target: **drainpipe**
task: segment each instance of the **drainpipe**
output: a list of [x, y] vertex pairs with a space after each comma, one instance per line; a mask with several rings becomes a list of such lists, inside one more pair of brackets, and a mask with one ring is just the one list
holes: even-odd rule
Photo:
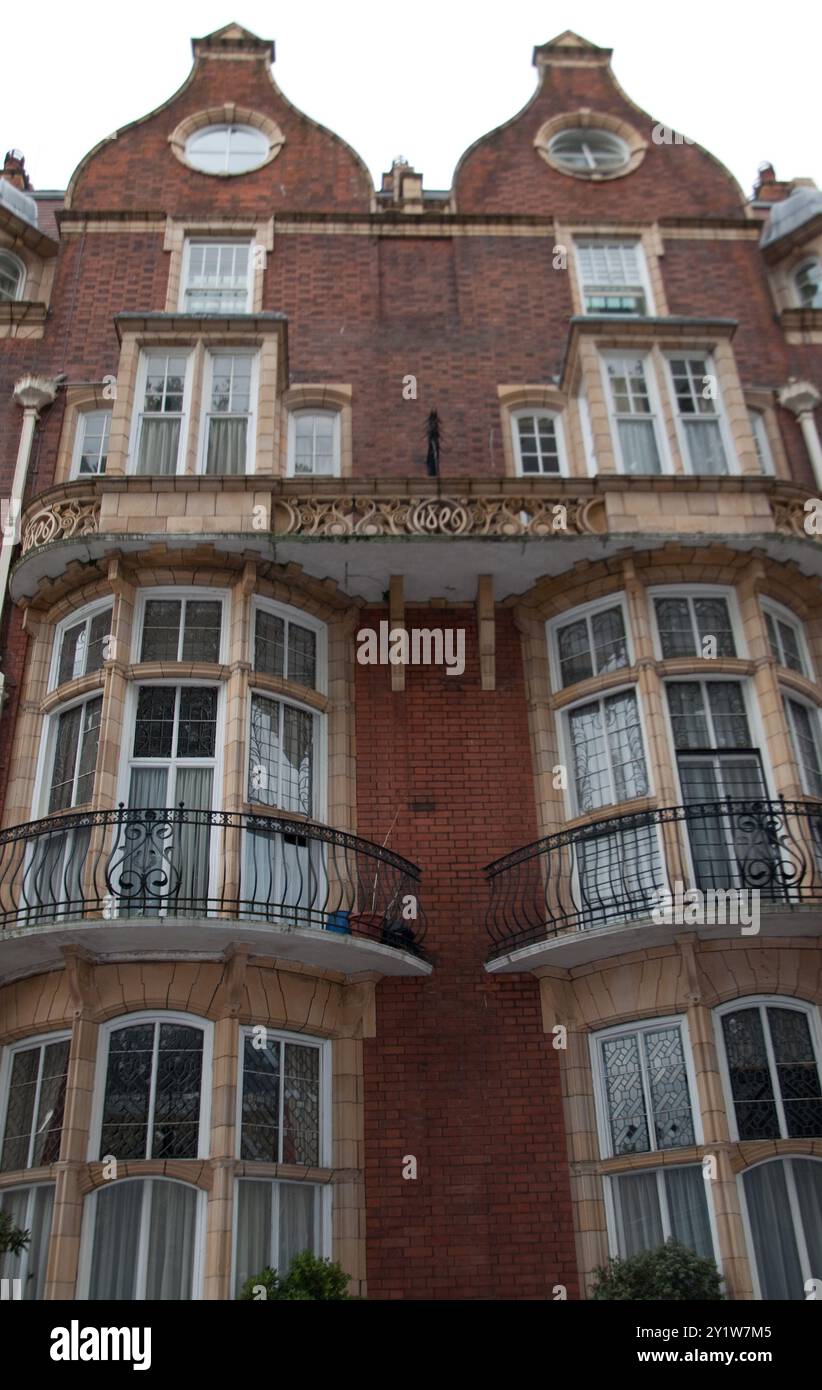
[[[0, 549], [0, 625], [2, 620], [8, 588], [9, 575], [13, 551], [20, 539], [20, 525], [22, 506], [36, 424], [41, 411], [54, 402], [58, 387], [58, 380], [28, 374], [15, 383], [13, 398], [23, 411], [23, 422], [10, 498], [3, 500], [2, 533], [2, 545]], [[5, 699], [5, 675], [0, 671], [0, 709]]]
[[811, 383], [790, 378], [787, 385], [781, 389], [778, 395], [779, 403], [795, 415], [801, 428], [818, 489], [822, 496], [822, 446], [817, 428], [814, 411], [822, 399], [818, 390]]

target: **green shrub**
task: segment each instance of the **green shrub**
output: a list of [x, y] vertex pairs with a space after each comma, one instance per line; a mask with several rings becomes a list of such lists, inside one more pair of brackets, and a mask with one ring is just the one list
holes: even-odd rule
[[239, 1296], [240, 1300], [261, 1301], [259, 1290], [261, 1285], [266, 1291], [265, 1300], [282, 1301], [341, 1301], [350, 1299], [347, 1289], [349, 1280], [347, 1275], [338, 1263], [318, 1258], [306, 1250], [294, 1257], [287, 1275], [282, 1280], [274, 1270], [266, 1268], [258, 1275], [247, 1280]]
[[670, 1238], [665, 1244], [624, 1259], [611, 1259], [607, 1266], [594, 1270], [595, 1283], [590, 1297], [597, 1300], [640, 1301], [720, 1301], [725, 1298], [721, 1290], [722, 1278], [713, 1259], [701, 1257], [688, 1247]]

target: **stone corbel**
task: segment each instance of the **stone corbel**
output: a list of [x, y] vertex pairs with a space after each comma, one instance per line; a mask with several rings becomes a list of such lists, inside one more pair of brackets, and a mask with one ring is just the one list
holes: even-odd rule
[[94, 971], [96, 958], [82, 947], [75, 945], [68, 945], [61, 948], [71, 1000], [73, 1005], [73, 1015], [76, 1019], [94, 1017], [99, 1011], [101, 1006]]
[[339, 1036], [354, 1038], [372, 1038], [376, 1036], [376, 996], [375, 987], [381, 976], [374, 973], [363, 973], [352, 977], [342, 989]]
[[220, 1016], [232, 1018], [237, 1017], [242, 1007], [247, 969], [251, 948], [248, 943], [231, 943], [224, 952], [224, 967], [221, 987]]

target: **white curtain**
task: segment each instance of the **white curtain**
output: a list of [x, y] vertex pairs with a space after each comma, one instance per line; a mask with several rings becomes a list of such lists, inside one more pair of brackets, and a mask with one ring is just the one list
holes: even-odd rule
[[690, 457], [691, 467], [694, 474], [720, 475], [728, 472], [727, 464], [719, 424], [716, 420], [683, 420]]
[[206, 469], [206, 474], [236, 475], [246, 473], [246, 448], [248, 420], [245, 418], [212, 416], [209, 420], [209, 427]]
[[167, 418], [158, 418], [144, 417], [141, 423], [137, 473], [142, 474], [173, 475], [176, 471], [181, 421], [179, 417], [171, 416]]
[[661, 466], [656, 442], [654, 422], [650, 420], [631, 421], [619, 419], [618, 426], [624, 469], [627, 474], [660, 474]]
[[713, 1257], [705, 1184], [700, 1164], [625, 1175], [612, 1179], [619, 1255], [624, 1258], [662, 1244], [666, 1238], [666, 1227], [660, 1205], [659, 1179], [663, 1182], [666, 1205], [667, 1227], [669, 1235], [704, 1256]]
[[668, 1203], [671, 1235], [701, 1255], [710, 1258], [714, 1256], [706, 1197], [706, 1183], [701, 1166], [690, 1165], [665, 1171], [664, 1178]]
[[[180, 874], [180, 890], [177, 900], [178, 912], [203, 912], [207, 910], [209, 891], [209, 866], [210, 826], [204, 818], [193, 818], [188, 823], [184, 823], [175, 829], [175, 858]], [[209, 767], [179, 768], [177, 775], [175, 794], [176, 804], [182, 803], [186, 810], [209, 811], [212, 807], [213, 770]]]
[[132, 1300], [136, 1293], [137, 1257], [145, 1182], [128, 1181], [99, 1188], [94, 1199], [96, 1206], [91, 1275], [88, 1296], [90, 1300]]
[[314, 1215], [316, 1195], [316, 1188], [310, 1184], [279, 1183], [279, 1237], [278, 1268], [282, 1274], [287, 1273], [294, 1256], [307, 1250], [315, 1252], [315, 1228]]
[[184, 1300], [192, 1298], [192, 1280], [196, 1234], [197, 1189], [177, 1182], [155, 1180], [151, 1184], [150, 1200], [151, 1204], [148, 1257], [144, 1298], [148, 1300]]
[[781, 1161], [771, 1161], [751, 1169], [744, 1174], [743, 1179], [762, 1297], [767, 1300], [791, 1300], [804, 1298], [803, 1281], [787, 1190], [785, 1164]]
[[257, 1275], [272, 1263], [272, 1204], [275, 1186], [269, 1181], [241, 1180], [238, 1184], [237, 1236], [236, 1259], [236, 1289], [238, 1293], [247, 1279]]
[[810, 1264], [811, 1276], [822, 1279], [822, 1164], [818, 1161], [794, 1158], [791, 1163], [802, 1221], [803, 1232], [807, 1247]]
[[30, 1242], [27, 1250], [19, 1255], [8, 1252], [0, 1256], [0, 1279], [24, 1279], [22, 1293], [25, 1300], [41, 1300], [44, 1292], [55, 1189], [50, 1184], [32, 1188], [23, 1188], [0, 1193], [0, 1209], [8, 1213], [14, 1225], [30, 1231]]
[[616, 1220], [618, 1251], [622, 1259], [663, 1243], [664, 1238], [659, 1203], [656, 1170], [621, 1176], [612, 1180]]

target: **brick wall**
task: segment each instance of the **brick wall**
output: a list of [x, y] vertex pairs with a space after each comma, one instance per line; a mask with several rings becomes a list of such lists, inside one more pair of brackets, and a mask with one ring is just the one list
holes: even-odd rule
[[[480, 690], [474, 613], [470, 610], [405, 612], [408, 627], [466, 627], [466, 671], [454, 678], [435, 667], [407, 668], [406, 691], [391, 693], [389, 668], [358, 666], [356, 686], [358, 833], [381, 843], [398, 811], [390, 846], [424, 866], [426, 945], [435, 968], [429, 981], [382, 981], [377, 987], [377, 1037], [364, 1045], [368, 1288], [372, 1297], [550, 1298], [557, 1283], [576, 1291], [576, 1273], [557, 1053], [542, 1030], [537, 981], [525, 975], [495, 981], [482, 971], [488, 944], [481, 865], [537, 836], [519, 637], [507, 612], [497, 617], [497, 690]], [[402, 1179], [402, 1158], [410, 1154], [419, 1160], [418, 1180]], [[385, 612], [363, 613], [360, 625], [376, 627]], [[413, 812], [411, 803], [434, 803], [434, 810]]]

